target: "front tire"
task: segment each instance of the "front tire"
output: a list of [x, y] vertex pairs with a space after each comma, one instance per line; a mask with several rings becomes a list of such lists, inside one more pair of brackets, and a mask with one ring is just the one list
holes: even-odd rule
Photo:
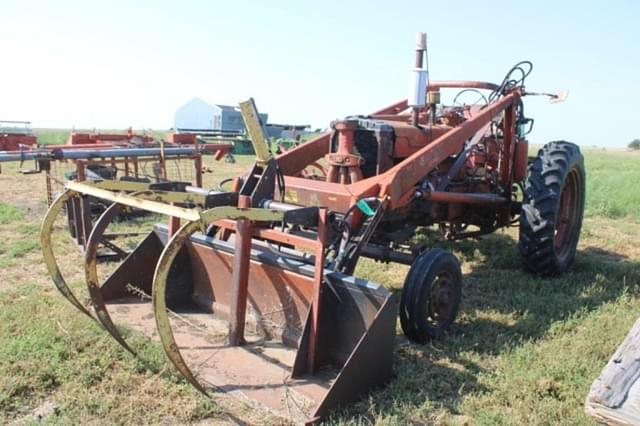
[[583, 218], [585, 195], [585, 178], [584, 159], [577, 145], [563, 141], [555, 141], [547, 144], [540, 150], [534, 162], [530, 165], [524, 188], [524, 198], [520, 218], [519, 250], [524, 260], [525, 267], [532, 272], [542, 275], [556, 275], [564, 272], [570, 267], [574, 260]]
[[460, 305], [462, 289], [462, 276], [459, 262], [453, 254], [441, 249], [431, 249], [419, 255], [413, 263], [405, 280], [400, 305], [400, 317], [402, 329], [409, 340], [422, 344], [431, 338], [439, 338], [449, 328], [456, 318]]

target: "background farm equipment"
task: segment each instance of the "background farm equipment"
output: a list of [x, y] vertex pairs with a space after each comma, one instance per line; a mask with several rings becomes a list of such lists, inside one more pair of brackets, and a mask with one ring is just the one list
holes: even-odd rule
[[[191, 186], [202, 187], [203, 153], [219, 156], [219, 150], [227, 151], [230, 147], [226, 146], [198, 146], [193, 145], [156, 148], [114, 148], [95, 151], [85, 149], [73, 155], [71, 150], [63, 150], [59, 161], [40, 162], [40, 168], [44, 167], [47, 185], [47, 198], [50, 204], [63, 189], [65, 182], [72, 180], [78, 181], [113, 180], [121, 182], [144, 182], [157, 189]], [[109, 205], [95, 196], [69, 200], [65, 209], [67, 216], [69, 233], [79, 247], [84, 250], [95, 221]], [[128, 254], [128, 250], [119, 246], [115, 240], [126, 235], [130, 237], [136, 236], [134, 230], [123, 233], [109, 233], [101, 239], [102, 249], [97, 257], [101, 260], [113, 260], [122, 259]], [[130, 218], [134, 215], [140, 216], [142, 213], [123, 212], [118, 219]]]
[[[165, 143], [137, 135], [130, 131], [126, 134], [71, 133], [67, 145], [49, 145], [41, 147], [24, 147], [20, 150], [0, 152], [0, 161], [20, 161], [21, 165], [28, 161], [34, 161], [35, 168], [26, 170], [21, 168], [22, 173], [34, 173], [45, 172], [47, 199], [49, 205], [62, 192], [66, 182], [70, 180], [82, 181], [115, 180], [126, 182], [145, 182], [157, 189], [191, 186], [202, 187], [203, 165], [203, 155], [209, 155], [218, 160], [231, 151], [231, 144], [197, 144], [195, 139], [176, 144]], [[96, 218], [109, 206], [100, 200], [92, 197], [85, 197], [81, 199], [71, 199], [65, 209], [67, 215], [69, 234], [83, 250]], [[112, 233], [103, 237], [102, 242], [104, 249], [100, 251], [100, 259], [121, 259], [127, 255], [127, 250], [120, 248], [112, 241], [124, 234]]]
[[[581, 227], [585, 176], [579, 147], [567, 142], [549, 142], [529, 164], [526, 134], [533, 121], [523, 115], [524, 80], [532, 69], [529, 62], [518, 63], [499, 84], [469, 81], [429, 81], [425, 65], [425, 36], [419, 35], [410, 97], [366, 116], [354, 116], [332, 123], [332, 131], [274, 157], [271, 152], [253, 99], [239, 104], [257, 159], [251, 170], [235, 179], [230, 192], [185, 187], [157, 188], [145, 182], [67, 182], [65, 192], [52, 204], [42, 227], [41, 243], [47, 265], [58, 289], [77, 309], [92, 316], [66, 284], [58, 268], [51, 245], [51, 232], [56, 214], [71, 200], [89, 196], [113, 203], [98, 219], [87, 240], [85, 264], [87, 285], [95, 317], [126, 350], [133, 351], [113, 323], [120, 321], [151, 336], [157, 333], [169, 359], [186, 379], [205, 394], [214, 388], [241, 393], [265, 407], [297, 421], [314, 421], [391, 379], [397, 307], [403, 331], [409, 340], [420, 343], [443, 334], [456, 318], [463, 289], [459, 261], [448, 251], [429, 247], [424, 235], [436, 226], [442, 235], [452, 240], [482, 235], [503, 227], [520, 225], [520, 249], [528, 269], [545, 276], [565, 271], [573, 261]], [[112, 220], [122, 208], [134, 208], [169, 216], [169, 224], [156, 226], [102, 284], [96, 268], [96, 245]], [[360, 257], [411, 265], [400, 297], [378, 284], [353, 276]], [[441, 92], [451, 88], [458, 92], [453, 105], [441, 105]], [[464, 93], [477, 95], [478, 102], [461, 102]], [[309, 168], [321, 168], [322, 173], [309, 173]]]
[[18, 150], [22, 147], [30, 147], [36, 145], [37, 139], [32, 130], [30, 121], [10, 121], [0, 120], [0, 151], [5, 151]]
[[27, 121], [6, 121], [0, 120], [0, 151], [14, 151], [35, 146], [37, 143], [37, 138], [33, 132], [31, 127], [31, 123]]
[[144, 134], [142, 135], [134, 134], [132, 129], [130, 126], [126, 134], [114, 133], [97, 133], [71, 132], [66, 145], [94, 145], [117, 144], [132, 144], [139, 145], [152, 144], [155, 142], [152, 136]]

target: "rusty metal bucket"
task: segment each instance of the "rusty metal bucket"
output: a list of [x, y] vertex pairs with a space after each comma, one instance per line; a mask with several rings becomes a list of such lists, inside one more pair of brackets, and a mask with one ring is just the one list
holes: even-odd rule
[[[242, 396], [271, 412], [301, 423], [313, 422], [325, 416], [332, 410], [360, 398], [370, 390], [387, 382], [391, 376], [397, 306], [395, 297], [381, 285], [323, 268], [321, 251], [307, 252], [282, 247], [282, 240], [273, 241], [278, 232], [251, 230], [252, 214], [278, 216], [263, 209], [243, 209], [235, 207], [220, 207], [181, 216], [187, 222], [170, 237], [167, 225], [158, 225], [101, 285], [98, 281], [95, 263], [95, 245], [122, 204], [167, 211], [157, 201], [141, 203], [137, 196], [118, 196], [114, 205], [105, 211], [95, 224], [87, 245], [86, 260], [87, 282], [95, 316], [121, 345], [133, 352], [113, 324], [124, 324], [153, 338], [159, 338], [169, 359], [194, 386], [204, 393], [223, 391]], [[55, 285], [80, 310], [89, 313], [70, 292], [57, 268], [45, 233], [50, 231], [43, 225], [43, 248]], [[202, 233], [205, 224], [212, 222], [227, 227], [227, 239], [212, 238]], [[315, 241], [304, 242], [293, 238], [287, 246], [323, 247]], [[79, 192], [68, 192], [63, 197], [75, 197]], [[158, 199], [158, 194], [147, 194], [146, 198]], [[53, 223], [48, 214], [45, 224]], [[246, 285], [246, 295], [242, 291], [243, 281]], [[174, 218], [183, 213], [172, 211]]]

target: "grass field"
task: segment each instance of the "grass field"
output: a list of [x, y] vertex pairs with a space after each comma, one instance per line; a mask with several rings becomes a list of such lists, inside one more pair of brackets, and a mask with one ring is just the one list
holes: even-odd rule
[[[590, 385], [640, 313], [640, 192], [634, 186], [640, 179], [640, 154], [586, 151], [588, 187], [586, 217], [575, 265], [567, 275], [551, 279], [536, 278], [522, 271], [517, 250], [517, 229], [513, 228], [480, 239], [438, 244], [454, 251], [463, 264], [464, 282], [463, 303], [459, 319], [446, 338], [422, 346], [407, 343], [398, 330], [393, 380], [389, 386], [327, 421], [332, 424], [594, 424], [583, 413], [583, 403]], [[231, 423], [270, 424], [279, 422], [223, 395], [206, 400], [166, 366], [160, 346], [134, 335], [133, 344], [145, 362], [132, 358], [92, 321], [81, 315], [58, 294], [45, 271], [37, 241], [40, 221], [45, 209], [44, 179], [41, 175], [18, 176], [11, 165], [0, 174], [0, 369], [0, 423], [34, 423], [41, 419], [48, 423], [191, 423], [206, 424]], [[81, 255], [61, 229], [54, 237], [59, 253], [63, 253], [61, 265], [74, 290], [84, 289]], [[400, 290], [407, 268], [399, 265], [384, 266], [363, 260], [356, 274]], [[210, 183], [244, 168], [251, 159], [242, 157], [235, 165], [221, 164], [222, 170], [206, 178]]]

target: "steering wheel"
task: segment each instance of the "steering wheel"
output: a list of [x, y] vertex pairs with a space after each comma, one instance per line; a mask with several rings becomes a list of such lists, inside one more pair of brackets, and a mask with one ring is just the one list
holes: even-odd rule
[[[476, 106], [482, 101], [484, 106], [488, 105], [489, 102], [487, 98], [482, 92], [477, 89], [472, 88], [464, 89], [457, 93], [453, 100], [453, 105], [457, 107], [472, 106]], [[465, 92], [467, 97], [474, 99], [474, 102], [468, 102], [460, 101], [461, 96], [464, 100], [464, 96]], [[470, 95], [474, 93], [476, 95]]]
[[322, 180], [322, 181], [326, 180], [327, 170], [323, 166], [316, 162], [313, 162], [307, 166], [299, 172], [298, 176], [308, 179], [317, 180]]

